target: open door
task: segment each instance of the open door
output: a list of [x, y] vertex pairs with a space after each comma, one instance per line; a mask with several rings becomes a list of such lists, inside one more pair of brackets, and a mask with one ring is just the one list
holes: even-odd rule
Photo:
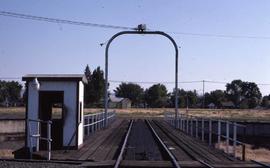
[[[64, 92], [62, 91], [40, 91], [39, 94], [39, 119], [42, 120], [46, 121], [51, 120], [52, 122], [51, 130], [52, 146], [52, 150], [61, 149], [63, 146], [63, 137], [64, 111], [64, 103], [63, 105], [64, 99]], [[40, 128], [41, 128], [40, 132], [42, 137], [47, 137], [47, 125], [42, 123]], [[43, 140], [40, 140], [40, 149], [42, 150], [46, 150], [47, 148], [47, 142]]]

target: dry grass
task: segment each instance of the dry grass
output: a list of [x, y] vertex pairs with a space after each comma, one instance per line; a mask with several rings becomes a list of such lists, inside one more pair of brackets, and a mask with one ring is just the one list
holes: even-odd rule
[[[254, 149], [253, 150], [252, 145], [246, 144], [246, 160], [255, 160], [261, 162], [265, 162], [270, 163], [270, 159], [269, 154], [270, 156], [270, 150], [266, 149], [267, 148], [262, 148]], [[237, 146], [236, 149], [236, 157], [241, 158], [242, 156], [242, 146]], [[226, 144], [227, 143], [223, 142], [218, 145], [217, 143], [216, 145], [216, 149], [219, 145], [219, 149], [223, 150], [224, 152], [226, 149]], [[233, 153], [233, 147], [231, 146], [229, 146], [229, 152], [232, 153]]]
[[[179, 109], [180, 113], [184, 114], [188, 113], [190, 115], [202, 117], [216, 118], [234, 120], [248, 121], [259, 122], [270, 122], [270, 110], [254, 109], [243, 109], [245, 110], [239, 109], [189, 109], [188, 111], [185, 109]], [[162, 116], [166, 111], [174, 112], [174, 108], [146, 108], [148, 109], [140, 108], [131, 108], [127, 109], [111, 109], [116, 111], [120, 116], [124, 116], [131, 117], [133, 116], [142, 117]], [[10, 108], [0, 108], [0, 118], [4, 119], [5, 118], [24, 118], [25, 112], [25, 108], [23, 107], [12, 107]], [[101, 108], [85, 108], [84, 111], [85, 114], [99, 112], [103, 111], [103, 109]], [[55, 108], [54, 107], [53, 112], [58, 113], [59, 109]]]
[[[224, 119], [233, 120], [249, 121], [258, 122], [270, 122], [270, 110], [266, 110], [244, 109], [245, 110], [239, 109], [189, 109], [188, 111], [185, 109], [179, 109], [180, 114], [187, 114], [200, 117], [204, 117]], [[161, 116], [166, 112], [174, 112], [174, 108], [150, 108], [146, 109], [142, 108], [132, 108], [128, 109], [111, 109], [116, 111], [120, 116], [131, 116], [129, 117], [136, 116]], [[103, 111], [103, 109], [84, 109], [85, 114]]]

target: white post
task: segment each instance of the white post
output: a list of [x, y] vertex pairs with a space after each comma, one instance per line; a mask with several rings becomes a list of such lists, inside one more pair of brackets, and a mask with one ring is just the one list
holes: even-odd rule
[[235, 122], [233, 124], [233, 152], [235, 158], [236, 156], [236, 148], [237, 134], [237, 126]]
[[229, 121], [227, 121], [226, 124], [226, 151], [229, 155]]
[[90, 118], [91, 117], [87, 116], [87, 125], [88, 123], [87, 130], [87, 135], [90, 135], [90, 125], [89, 127], [90, 122]]
[[196, 121], [195, 125], [196, 129], [196, 138], [198, 138], [198, 119], [196, 117], [195, 121]]
[[48, 153], [47, 160], [50, 160], [51, 158], [51, 124], [49, 120], [47, 123], [47, 137], [48, 141], [47, 139], [48, 149]]
[[32, 158], [32, 152], [33, 154], [32, 144], [31, 131], [31, 127], [30, 120], [27, 120], [28, 134], [27, 135], [29, 144], [30, 158], [31, 160]]
[[188, 135], [189, 131], [189, 120], [187, 115], [187, 119], [186, 122], [187, 120], [186, 125], [186, 132]]
[[209, 146], [211, 146], [212, 142], [212, 121], [213, 120], [209, 119]]
[[40, 124], [41, 123], [37, 122], [37, 135], [38, 135], [36, 139], [36, 151], [39, 151], [39, 139], [41, 135], [40, 130]]
[[201, 127], [202, 137], [202, 141], [204, 141], [204, 121], [203, 117], [201, 121], [202, 123], [201, 122], [202, 129]]
[[221, 143], [220, 145], [221, 141], [221, 122], [222, 121], [218, 120], [218, 146], [220, 149]]
[[193, 118], [191, 116], [191, 133], [190, 131], [192, 137], [193, 135]]
[[183, 126], [182, 117], [180, 114], [180, 130], [183, 130]]

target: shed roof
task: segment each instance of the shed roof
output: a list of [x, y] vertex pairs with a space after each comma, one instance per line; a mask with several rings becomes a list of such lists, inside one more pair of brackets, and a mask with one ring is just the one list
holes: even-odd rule
[[221, 102], [222, 106], [227, 107], [234, 107], [234, 103], [232, 101], [228, 101], [226, 102]]
[[117, 97], [110, 95], [109, 98], [110, 101], [116, 103], [118, 103], [124, 100], [130, 100], [128, 98], [118, 97]]
[[87, 83], [87, 80], [84, 74], [28, 74], [22, 77], [23, 82], [24, 81], [31, 81], [35, 79], [36, 78], [40, 81], [84, 81], [82, 82]]

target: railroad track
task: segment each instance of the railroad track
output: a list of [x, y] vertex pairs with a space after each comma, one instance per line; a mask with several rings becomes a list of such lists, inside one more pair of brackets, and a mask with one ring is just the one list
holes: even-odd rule
[[[136, 163], [141, 165], [137, 167], [143, 166], [142, 165], [146, 167], [150, 165], [150, 167], [155, 167], [154, 164], [159, 163], [165, 165], [159, 167], [173, 167], [177, 168], [184, 167], [205, 167], [209, 168], [220, 167], [229, 167], [232, 165], [240, 164], [235, 167], [245, 167], [246, 163], [242, 162], [234, 162], [225, 157], [218, 159], [219, 156], [214, 156], [214, 154], [210, 152], [209, 153], [210, 156], [204, 156], [203, 148], [201, 149], [196, 149], [196, 144], [192, 142], [186, 142], [174, 133], [170, 131], [168, 127], [156, 121], [142, 120], [130, 120], [129, 126], [124, 139], [121, 146], [120, 150], [113, 168], [124, 167], [136, 167]], [[153, 151], [150, 150], [153, 148], [155, 149], [155, 154], [160, 154], [161, 156], [153, 155]], [[140, 154], [138, 157], [137, 153], [141, 154], [141, 151], [145, 151], [144, 152], [143, 158]], [[134, 157], [131, 157], [132, 152], [134, 153]], [[252, 167], [249, 163], [248, 167]], [[255, 165], [254, 167], [261, 167]], [[142, 150], [142, 146], [145, 146]]]
[[[166, 158], [169, 158], [169, 162], [170, 160], [174, 168], [180, 168], [180, 166], [178, 162], [174, 156], [155, 131], [151, 124], [151, 123], [147, 120], [145, 121], [147, 125], [149, 130], [153, 136], [154, 140], [155, 140], [159, 147], [159, 148], [163, 148], [161, 150], [166, 152], [161, 154], [166, 155]], [[127, 146], [130, 134], [131, 133], [134, 121], [135, 120], [131, 120], [129, 126], [128, 130], [125, 137], [122, 145], [121, 148], [120, 152], [115, 163], [114, 168], [116, 168], [120, 167], [121, 161], [123, 160], [124, 156], [125, 149], [127, 149]], [[144, 131], [146, 131], [145, 129]]]
[[[157, 126], [153, 127], [152, 124], [156, 124], [147, 120], [145, 120], [145, 124], [146, 124], [148, 129], [151, 133], [154, 139], [154, 140], [158, 146], [158, 147], [162, 152], [163, 157], [165, 161], [170, 161], [173, 167], [177, 168], [181, 168], [179, 161], [171, 151], [172, 150], [168, 148], [170, 147], [166, 145], [155, 129], [157, 129]], [[115, 163], [114, 168], [116, 168], [120, 167], [122, 161], [125, 156], [125, 150], [129, 149], [128, 148], [127, 146], [130, 136], [131, 132], [133, 128], [132, 128], [134, 124], [134, 120], [131, 120], [129, 126], [128, 130], [125, 137], [119, 154]], [[204, 166], [201, 167], [206, 167], [213, 168], [213, 166], [208, 163], [205, 162], [205, 161], [198, 159], [196, 160]], [[185, 152], [187, 151], [182, 150]], [[146, 131], [145, 129], [144, 131]], [[160, 133], [160, 130], [159, 131]]]

